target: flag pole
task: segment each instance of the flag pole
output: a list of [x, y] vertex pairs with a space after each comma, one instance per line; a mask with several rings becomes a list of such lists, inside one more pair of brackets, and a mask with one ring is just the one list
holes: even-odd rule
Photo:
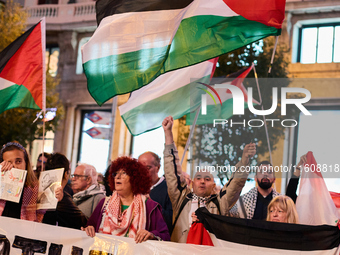
[[[44, 156], [45, 136], [45, 132], [46, 112], [46, 60], [45, 56], [46, 48], [46, 24], [45, 17], [43, 17], [40, 22], [41, 22], [41, 33], [42, 53], [42, 67], [43, 71], [42, 73], [43, 77], [43, 82], [42, 87], [43, 85], [42, 93], [43, 91], [42, 98], [42, 105], [43, 123], [43, 132], [42, 151], [42, 160], [43, 162]], [[44, 171], [44, 163], [42, 162], [42, 167], [41, 171]]]
[[118, 96], [114, 96], [116, 97], [113, 97], [111, 109], [111, 126], [109, 134], [110, 147], [109, 150], [109, 156], [108, 163], [111, 164], [112, 158], [113, 144], [114, 138], [115, 122], [116, 112], [118, 101]]
[[271, 71], [273, 63], [276, 50], [278, 41], [278, 36], [276, 36], [275, 44], [274, 47], [271, 59], [270, 66], [268, 72], [269, 73], [271, 73]]
[[186, 151], [187, 151], [190, 144], [191, 139], [194, 131], [195, 127], [198, 117], [200, 110], [201, 107], [198, 107], [193, 123], [191, 126], [191, 127], [188, 139], [187, 140], [186, 146], [185, 146], [184, 150], [180, 164], [182, 165], [183, 162], [185, 157]]
[[[271, 164], [273, 165], [272, 158], [271, 148], [270, 143], [268, 131], [265, 115], [263, 115], [264, 123], [265, 130], [266, 136], [268, 147], [268, 148], [270, 159]], [[253, 68], [256, 82], [257, 86], [257, 87], [259, 94], [260, 103], [262, 111], [264, 110], [263, 107], [262, 99], [259, 85], [258, 80], [257, 71], [256, 73], [255, 65], [253, 65]]]

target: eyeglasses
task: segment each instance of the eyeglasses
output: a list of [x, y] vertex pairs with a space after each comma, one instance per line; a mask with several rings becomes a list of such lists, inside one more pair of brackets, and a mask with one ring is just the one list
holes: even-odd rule
[[127, 174], [125, 171], [121, 171], [119, 172], [115, 172], [112, 174], [113, 178], [117, 178], [119, 176], [122, 178], [126, 178]]
[[86, 178], [89, 176], [85, 175], [72, 174], [71, 177], [72, 178], [78, 179], [78, 178], [82, 177], [86, 177]]
[[38, 159], [38, 162], [42, 163], [42, 161], [45, 165], [47, 161], [43, 161], [40, 159]]

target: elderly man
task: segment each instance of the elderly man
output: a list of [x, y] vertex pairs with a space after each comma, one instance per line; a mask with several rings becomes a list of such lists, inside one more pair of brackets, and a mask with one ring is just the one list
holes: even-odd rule
[[145, 152], [139, 156], [138, 161], [147, 167], [150, 173], [151, 177], [152, 185], [150, 193], [150, 198], [160, 204], [162, 208], [162, 214], [167, 225], [171, 235], [172, 227], [172, 214], [173, 214], [171, 202], [167, 190], [167, 185], [164, 176], [160, 177], [159, 178], [158, 174], [160, 167], [160, 157], [156, 154], [152, 152]]
[[82, 163], [77, 166], [73, 175], [72, 176], [72, 186], [73, 190], [79, 191], [73, 195], [73, 200], [80, 210], [84, 213], [86, 217], [90, 217], [92, 213], [101, 199], [105, 198], [105, 193], [99, 187], [97, 181], [97, 174], [96, 169], [91, 165]]
[[190, 191], [185, 181], [181, 182], [181, 167], [179, 163], [178, 152], [174, 143], [172, 131], [173, 119], [170, 115], [164, 119], [162, 125], [165, 133], [164, 166], [165, 175], [168, 186], [168, 191], [172, 204], [173, 210], [174, 226], [171, 239], [173, 241], [185, 243], [192, 220], [192, 216], [196, 209], [203, 206], [211, 213], [223, 215], [228, 215], [229, 210], [237, 200], [242, 189], [246, 181], [248, 175], [248, 171], [247, 167], [249, 163], [249, 159], [255, 155], [256, 151], [255, 143], [246, 145], [243, 152], [241, 161], [235, 167], [236, 170], [229, 181], [218, 194], [211, 195], [215, 186], [214, 178], [211, 173], [204, 171], [197, 171], [192, 182], [193, 192]]
[[269, 161], [263, 161], [258, 164], [256, 173], [255, 177], [255, 181], [259, 185], [240, 197], [238, 201], [235, 205], [230, 211], [230, 215], [234, 217], [238, 217], [250, 219], [256, 219], [265, 220], [267, 216], [267, 208], [272, 199], [277, 196], [280, 195], [272, 186], [275, 181], [275, 177], [272, 165]]

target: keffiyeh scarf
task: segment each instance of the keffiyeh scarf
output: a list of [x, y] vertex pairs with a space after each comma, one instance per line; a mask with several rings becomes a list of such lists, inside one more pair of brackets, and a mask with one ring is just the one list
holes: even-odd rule
[[99, 229], [99, 233], [111, 234], [118, 236], [124, 236], [132, 238], [136, 236], [138, 230], [145, 229], [146, 223], [146, 208], [145, 204], [146, 198], [144, 195], [139, 194], [134, 196], [133, 201], [129, 207], [121, 213], [121, 203], [119, 195], [115, 191], [105, 207], [105, 209], [103, 214], [103, 218]]
[[[22, 194], [23, 198], [21, 208], [21, 214], [20, 218], [24, 220], [34, 221], [38, 222], [42, 222], [43, 217], [46, 210], [37, 210], [37, 204], [38, 188], [38, 184], [37, 182], [34, 188], [28, 187], [30, 186], [25, 186]], [[0, 200], [0, 215], [2, 215], [4, 209], [6, 204], [6, 200]]]

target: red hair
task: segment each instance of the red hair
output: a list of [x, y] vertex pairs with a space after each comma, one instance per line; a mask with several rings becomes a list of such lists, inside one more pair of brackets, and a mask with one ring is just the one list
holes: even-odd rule
[[131, 158], [124, 156], [122, 156], [113, 161], [110, 168], [109, 176], [109, 180], [110, 188], [115, 191], [115, 186], [113, 174], [123, 169], [127, 174], [130, 178], [130, 182], [133, 194], [147, 194], [150, 192], [151, 184], [151, 177], [149, 171], [146, 166], [137, 161], [137, 159]]

